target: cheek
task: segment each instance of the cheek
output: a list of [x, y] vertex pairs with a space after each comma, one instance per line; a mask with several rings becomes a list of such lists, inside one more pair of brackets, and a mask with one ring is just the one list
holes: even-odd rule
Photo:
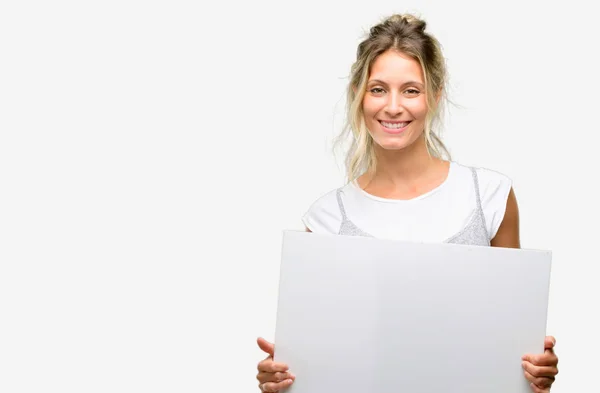
[[371, 107], [368, 103], [364, 103], [362, 109], [365, 119], [365, 120], [369, 121], [368, 120], [374, 113], [372, 106]]
[[418, 99], [420, 100], [415, 100], [410, 102], [405, 105], [406, 109], [418, 120], [425, 119], [425, 118], [427, 114], [427, 105], [425, 100], [423, 99], [424, 100]]
[[381, 108], [381, 104], [380, 100], [372, 99], [374, 98], [368, 98], [370, 99], [365, 98], [363, 101], [363, 112], [367, 117], [371, 117], [378, 113], [379, 112]]

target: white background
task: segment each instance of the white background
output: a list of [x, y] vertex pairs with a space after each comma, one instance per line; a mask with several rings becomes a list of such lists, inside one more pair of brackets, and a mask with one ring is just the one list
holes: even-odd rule
[[281, 230], [302, 228], [300, 217], [317, 197], [342, 183], [343, 172], [331, 153], [330, 140], [339, 130], [346, 80], [359, 41], [368, 27], [394, 12], [412, 11], [425, 18], [443, 45], [451, 76], [450, 98], [461, 107], [451, 108], [444, 136], [456, 161], [495, 169], [512, 177], [520, 207], [523, 248], [552, 249], [554, 260], [547, 332], [556, 336], [561, 369], [553, 392], [593, 391], [597, 372], [598, 290], [597, 225], [599, 221], [596, 160], [598, 68], [595, 37], [600, 36], [595, 14], [580, 1], [559, 2], [371, 1], [352, 6], [344, 2], [213, 2], [152, 1], [54, 2], [6, 1], [0, 9], [0, 392], [257, 392], [256, 363], [264, 357], [255, 344], [256, 337], [274, 338]]

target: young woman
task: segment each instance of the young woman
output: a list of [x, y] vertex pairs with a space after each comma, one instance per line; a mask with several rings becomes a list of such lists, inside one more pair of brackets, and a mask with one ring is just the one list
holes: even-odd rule
[[[370, 29], [370, 34], [358, 47], [357, 58], [351, 69], [351, 79], [348, 90], [348, 129], [351, 142], [347, 157], [348, 184], [327, 193], [314, 202], [303, 218], [307, 231], [425, 242], [443, 242], [498, 247], [519, 248], [519, 213], [511, 181], [507, 176], [489, 169], [467, 167], [446, 158], [447, 150], [436, 133], [435, 126], [445, 93], [446, 74], [445, 63], [437, 40], [426, 32], [426, 22], [409, 15], [394, 15]], [[558, 360], [553, 351], [554, 337], [545, 337], [545, 353], [523, 355], [524, 377], [530, 381], [533, 393], [548, 392], [557, 373]], [[276, 392], [291, 385], [295, 378], [286, 365], [273, 361], [273, 345], [259, 337], [258, 344], [269, 356], [258, 364], [259, 388], [265, 392]]]

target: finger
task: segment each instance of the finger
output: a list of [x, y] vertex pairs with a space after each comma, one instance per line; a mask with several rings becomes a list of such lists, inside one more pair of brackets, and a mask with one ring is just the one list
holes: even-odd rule
[[277, 392], [282, 389], [289, 387], [293, 382], [291, 379], [287, 379], [279, 383], [269, 382], [263, 384], [259, 384], [259, 388], [264, 392], [267, 392], [272, 393]]
[[258, 363], [258, 371], [266, 372], [271, 373], [280, 372], [284, 372], [288, 371], [288, 367], [287, 364], [274, 362], [271, 357], [268, 357], [268, 358]]
[[536, 366], [553, 366], [555, 367], [558, 363], [558, 358], [552, 351], [547, 351], [543, 354], [535, 354], [537, 355], [530, 354], [524, 355], [522, 358], [523, 361], [529, 362]]
[[288, 372], [278, 372], [274, 373], [268, 372], [259, 372], [257, 376], [258, 381], [262, 383], [271, 382], [281, 382], [287, 379], [295, 380], [295, 376], [292, 373]]
[[526, 371], [524, 371], [525, 378], [531, 383], [533, 384], [537, 387], [541, 389], [546, 389], [550, 387], [554, 381], [554, 379], [550, 377], [536, 377], [532, 375]]
[[558, 374], [558, 370], [556, 367], [548, 366], [536, 366], [529, 362], [523, 362], [522, 365], [523, 369], [533, 376], [538, 377], [554, 377]]
[[555, 353], [553, 349], [545, 349], [544, 354], [546, 356], [552, 359], [553, 359], [553, 364], [558, 364], [558, 358]]
[[531, 382], [530, 387], [532, 391], [532, 392], [537, 393], [550, 393], [550, 390], [548, 389], [542, 389], [536, 386], [536, 385], [532, 383]]
[[262, 350], [267, 353], [271, 356], [274, 356], [274, 344], [271, 343], [267, 341], [264, 338], [260, 337], [257, 339], [257, 343], [261, 350]]
[[545, 339], [544, 344], [544, 348], [549, 350], [553, 349], [556, 344], [556, 339], [552, 336], [546, 336]]

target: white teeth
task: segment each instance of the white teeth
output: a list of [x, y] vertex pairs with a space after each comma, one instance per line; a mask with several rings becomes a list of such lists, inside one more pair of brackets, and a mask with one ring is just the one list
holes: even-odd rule
[[382, 120], [381, 124], [387, 128], [394, 129], [399, 129], [404, 127], [408, 125], [409, 123], [410, 122], [393, 123], [383, 122]]

